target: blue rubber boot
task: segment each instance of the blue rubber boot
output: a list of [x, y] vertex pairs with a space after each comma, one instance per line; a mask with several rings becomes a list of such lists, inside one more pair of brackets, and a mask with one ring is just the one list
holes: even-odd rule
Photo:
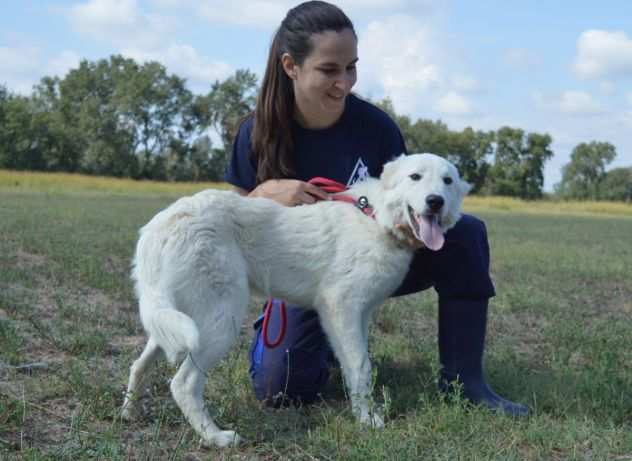
[[482, 405], [492, 410], [511, 416], [517, 417], [528, 416], [529, 410], [527, 406], [507, 400], [494, 393], [486, 382], [483, 371], [483, 358], [488, 308], [487, 300], [448, 299], [439, 301], [439, 335], [438, 339], [441, 368], [438, 385], [440, 391], [450, 394], [460, 388], [463, 397], [476, 405]]

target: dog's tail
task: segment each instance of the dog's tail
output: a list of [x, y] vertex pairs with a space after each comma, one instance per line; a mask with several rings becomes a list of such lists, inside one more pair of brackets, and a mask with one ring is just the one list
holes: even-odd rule
[[199, 331], [193, 319], [184, 313], [177, 310], [165, 300], [159, 301], [155, 298], [151, 303], [157, 303], [143, 310], [143, 304], [150, 301], [145, 299], [141, 301], [141, 318], [144, 326], [150, 336], [163, 350], [167, 358], [171, 363], [175, 363], [181, 355], [185, 354], [198, 348], [199, 344]]

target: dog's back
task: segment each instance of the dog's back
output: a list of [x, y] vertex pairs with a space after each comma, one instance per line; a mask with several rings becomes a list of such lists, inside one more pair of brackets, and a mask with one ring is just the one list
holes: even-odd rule
[[[224, 290], [238, 285], [248, 295], [247, 285], [264, 296], [275, 296], [300, 305], [311, 306], [319, 303], [323, 285], [335, 286], [341, 289], [361, 279], [402, 272], [402, 267], [388, 269], [391, 264], [405, 267], [407, 260], [399, 255], [400, 250], [380, 226], [349, 204], [337, 202], [323, 202], [303, 207], [284, 207], [269, 199], [245, 198], [229, 191], [208, 190], [179, 200], [158, 214], [141, 230], [133, 266], [133, 277], [140, 302], [141, 319], [149, 333], [155, 323], [156, 311], [168, 305], [195, 319], [195, 311], [189, 306], [204, 304], [201, 298], [192, 304], [186, 289], [211, 296], [205, 303], [211, 310], [215, 295], [208, 292], [208, 287]], [[159, 303], [155, 300], [165, 297], [160, 293], [170, 293], [173, 299]], [[394, 281], [384, 289], [394, 289], [399, 281]], [[181, 348], [185, 345], [172, 341], [172, 346]], [[143, 301], [151, 295], [151, 302]]]

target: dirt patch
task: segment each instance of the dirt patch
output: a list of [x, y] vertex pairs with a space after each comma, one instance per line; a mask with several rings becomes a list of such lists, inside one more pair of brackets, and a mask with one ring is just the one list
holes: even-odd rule
[[47, 258], [43, 255], [28, 252], [21, 248], [18, 248], [15, 253], [16, 259], [17, 267], [21, 269], [31, 269], [35, 268], [42, 267], [47, 264]]

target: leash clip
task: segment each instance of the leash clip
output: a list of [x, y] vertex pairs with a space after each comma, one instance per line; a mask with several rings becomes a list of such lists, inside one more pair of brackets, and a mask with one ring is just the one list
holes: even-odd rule
[[368, 207], [369, 207], [369, 202], [367, 197], [365, 196], [360, 196], [357, 201], [357, 207], [363, 210]]
[[374, 217], [373, 207], [371, 206], [367, 197], [365, 196], [360, 196], [357, 200], [355, 204], [357, 208], [361, 210], [364, 214], [370, 217]]

